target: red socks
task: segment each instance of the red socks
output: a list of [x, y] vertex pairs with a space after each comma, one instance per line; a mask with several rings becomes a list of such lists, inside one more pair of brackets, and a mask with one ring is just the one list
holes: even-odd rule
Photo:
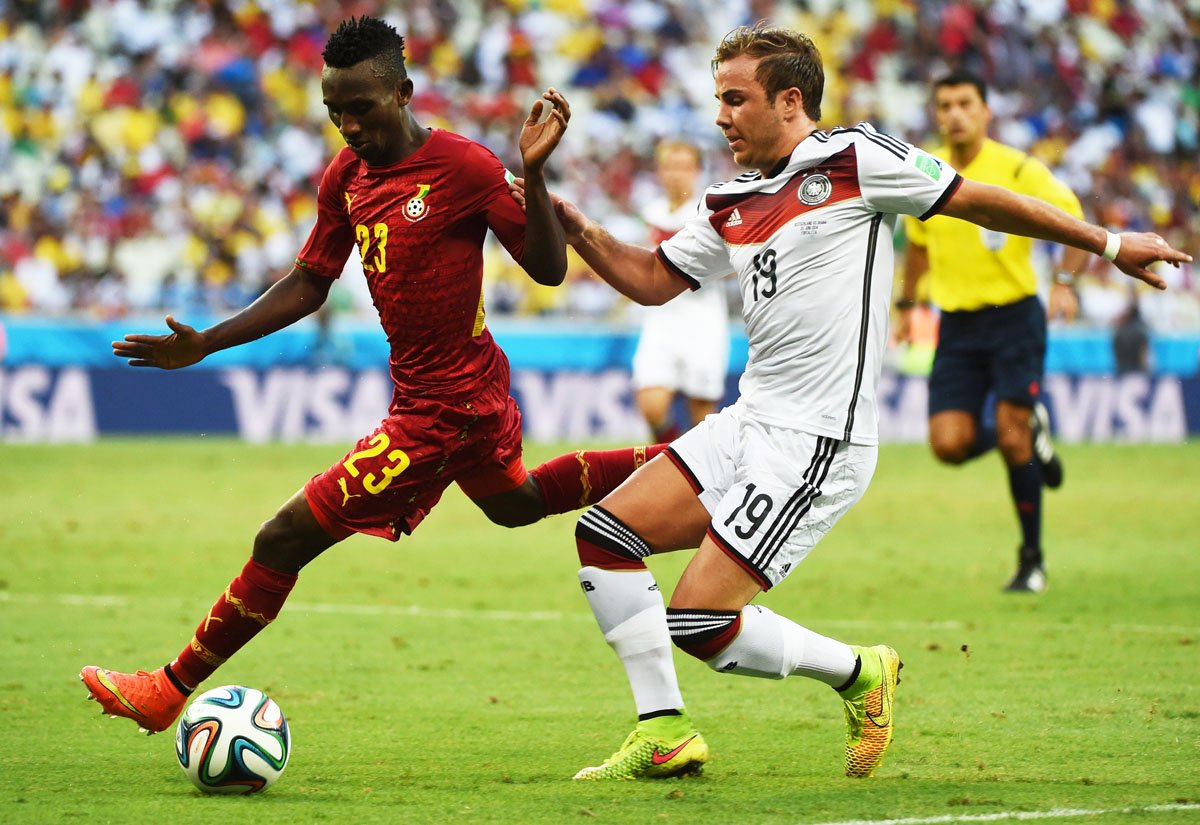
[[298, 577], [263, 566], [252, 558], [247, 563], [238, 577], [233, 580], [198, 627], [191, 642], [169, 667], [186, 686], [194, 688], [206, 679], [231, 656], [240, 649], [277, 616]]
[[581, 451], [556, 457], [532, 470], [531, 474], [537, 482], [545, 503], [545, 516], [559, 514], [588, 506], [599, 501], [617, 487], [639, 467], [663, 451], [667, 444], [645, 446], [605, 451]]

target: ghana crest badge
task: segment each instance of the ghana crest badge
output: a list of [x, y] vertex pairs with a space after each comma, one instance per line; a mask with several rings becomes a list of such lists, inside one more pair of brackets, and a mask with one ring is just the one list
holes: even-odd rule
[[428, 184], [418, 184], [418, 189], [416, 194], [405, 203], [404, 212], [405, 218], [411, 222], [417, 222], [425, 218], [430, 211], [425, 199], [431, 188]]

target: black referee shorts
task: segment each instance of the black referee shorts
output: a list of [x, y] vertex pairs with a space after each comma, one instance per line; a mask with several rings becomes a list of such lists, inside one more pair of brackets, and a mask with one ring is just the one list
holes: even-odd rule
[[1045, 310], [1037, 296], [1031, 296], [1012, 304], [971, 311], [943, 312], [940, 319], [939, 338], [929, 383], [929, 415], [948, 410], [962, 410], [980, 418], [989, 392], [997, 399], [1031, 408], [1039, 395], [1044, 373], [1047, 331]]

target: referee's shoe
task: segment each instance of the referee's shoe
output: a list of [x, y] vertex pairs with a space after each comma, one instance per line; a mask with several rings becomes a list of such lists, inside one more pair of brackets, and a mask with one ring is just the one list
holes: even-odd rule
[[1008, 592], [1044, 593], [1047, 588], [1047, 581], [1041, 549], [1023, 546], [1018, 550], [1018, 569], [1013, 577], [1004, 589]]
[[1034, 454], [1043, 471], [1043, 480], [1046, 488], [1057, 489], [1062, 485], [1064, 473], [1062, 463], [1055, 451], [1050, 435], [1050, 423], [1049, 412], [1041, 400], [1035, 401], [1031, 417]]

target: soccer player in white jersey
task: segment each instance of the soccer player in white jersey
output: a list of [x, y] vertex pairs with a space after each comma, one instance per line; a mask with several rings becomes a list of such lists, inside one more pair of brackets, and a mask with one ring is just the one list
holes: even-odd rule
[[[693, 424], [716, 411], [724, 396], [730, 349], [728, 308], [723, 289], [716, 286], [710, 289], [685, 291], [663, 305], [644, 308], [641, 330], [633, 360], [632, 373], [636, 404], [658, 442], [669, 442]], [[640, 213], [648, 229], [648, 240], [653, 247], [675, 234], [697, 211], [696, 187], [703, 163], [699, 148], [689, 142], [668, 139], [659, 143], [655, 150], [656, 170], [663, 194], [647, 203]], [[672, 420], [672, 407], [677, 395], [684, 396], [690, 421], [682, 428]]]
[[[884, 347], [893, 269], [892, 233], [898, 214], [954, 216], [1002, 232], [1033, 236], [1103, 254], [1125, 273], [1162, 289], [1166, 285], [1145, 267], [1157, 261], [1191, 261], [1150, 232], [1114, 235], [1043, 202], [963, 178], [947, 164], [868, 125], [818, 131], [823, 80], [820, 56], [807, 36], [763, 24], [736, 29], [720, 43], [713, 61], [720, 127], [744, 176], [709, 188], [699, 214], [655, 252], [620, 242], [565, 200], [557, 204], [569, 241], [600, 276], [639, 304], [657, 304], [735, 270], [741, 290], [750, 352], [737, 403], [705, 419], [581, 517], [576, 533], [583, 589], [607, 641], [622, 661], [634, 694], [639, 723], [620, 749], [599, 766], [582, 769], [575, 778], [604, 780], [662, 776], [700, 769], [709, 751], [684, 709], [672, 662], [670, 642], [722, 673], [771, 678], [802, 675], [837, 690], [847, 718], [845, 774], [866, 777], [878, 766], [892, 738], [893, 704], [901, 659], [886, 645], [856, 648], [807, 629], [750, 601], [785, 578], [864, 492], [877, 462], [876, 389]], [[643, 561], [648, 554], [697, 547], [665, 609], [657, 585]]]

